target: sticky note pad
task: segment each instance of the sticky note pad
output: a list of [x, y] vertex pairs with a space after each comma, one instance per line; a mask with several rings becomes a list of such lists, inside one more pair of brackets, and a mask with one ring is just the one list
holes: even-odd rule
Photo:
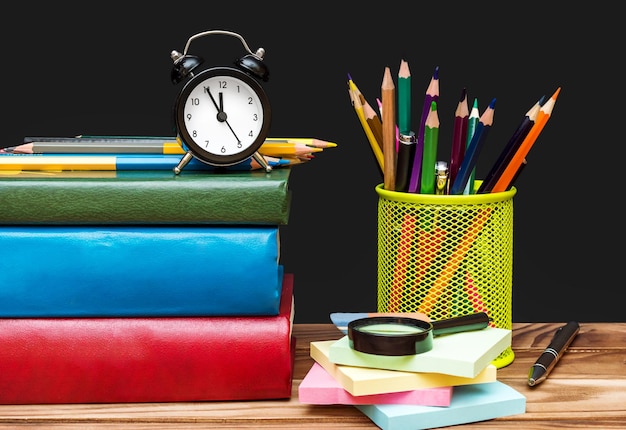
[[364, 353], [357, 351], [350, 347], [348, 335], [343, 337], [336, 341], [330, 346], [329, 359], [333, 363], [353, 366], [416, 372], [428, 372], [441, 373], [471, 378], [475, 377], [503, 351], [511, 345], [512, 335], [511, 330], [492, 327], [488, 327], [481, 330], [469, 331], [438, 336], [433, 339], [433, 348], [429, 351], [417, 354], [402, 356], [390, 356]]
[[328, 341], [314, 341], [310, 343], [310, 356], [322, 367], [347, 391], [351, 394], [357, 396], [402, 391], [471, 384], [496, 381], [497, 375], [497, 368], [491, 363], [476, 376], [472, 378], [436, 373], [408, 372], [371, 368], [342, 365], [337, 365], [329, 360], [330, 347], [337, 341], [330, 340]]
[[356, 405], [361, 404], [402, 404], [436, 406], [444, 407], [449, 406], [452, 398], [453, 387], [443, 387], [415, 390], [356, 396], [349, 393], [318, 363], [314, 363], [299, 385], [298, 392], [300, 403], [325, 405], [336, 404]]
[[525, 413], [526, 405], [526, 398], [521, 393], [509, 386], [499, 381], [487, 383], [460, 386], [454, 388], [451, 404], [445, 408], [415, 405], [354, 405], [358, 409], [374, 422], [382, 430], [419, 430], [477, 422], [501, 417]]

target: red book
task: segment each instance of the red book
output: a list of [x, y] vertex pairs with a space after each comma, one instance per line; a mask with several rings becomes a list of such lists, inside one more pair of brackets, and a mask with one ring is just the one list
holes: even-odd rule
[[0, 318], [0, 404], [157, 402], [250, 400], [287, 398], [291, 397], [295, 342], [292, 336], [293, 312], [293, 274], [284, 274], [279, 316], [261, 316], [122, 318]]

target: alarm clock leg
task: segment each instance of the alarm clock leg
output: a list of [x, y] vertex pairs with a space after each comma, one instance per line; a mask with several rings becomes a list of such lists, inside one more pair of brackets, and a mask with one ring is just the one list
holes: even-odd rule
[[268, 173], [272, 171], [272, 167], [267, 163], [265, 159], [259, 152], [255, 152], [252, 156], [256, 162], [257, 161], [264, 169]]
[[180, 161], [179, 164], [172, 170], [176, 173], [174, 174], [179, 174], [182, 170], [189, 162], [193, 157], [193, 155], [189, 152], [187, 152]]

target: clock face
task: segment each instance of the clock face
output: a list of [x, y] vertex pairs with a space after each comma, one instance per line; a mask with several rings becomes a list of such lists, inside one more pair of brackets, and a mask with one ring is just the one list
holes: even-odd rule
[[270, 122], [269, 102], [265, 93], [257, 81], [237, 69], [224, 67], [220, 67], [206, 70], [196, 75], [185, 85], [176, 104], [176, 124], [180, 137], [194, 156], [209, 164], [226, 165], [237, 163], [248, 158], [256, 152], [267, 136]]

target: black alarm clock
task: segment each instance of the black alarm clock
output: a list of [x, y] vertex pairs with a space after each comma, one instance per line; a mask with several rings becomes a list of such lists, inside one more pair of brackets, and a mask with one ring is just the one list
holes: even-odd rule
[[[263, 61], [265, 51], [262, 47], [252, 52], [242, 36], [233, 32], [222, 30], [210, 30], [196, 34], [189, 38], [182, 54], [174, 50], [170, 55], [175, 64], [170, 77], [174, 85], [188, 79], [176, 98], [173, 109], [175, 132], [187, 152], [173, 171], [178, 175], [192, 158], [213, 166], [231, 166], [252, 157], [269, 173], [272, 169], [258, 152], [268, 135], [271, 121], [271, 110], [268, 97], [260, 81], [266, 82], [269, 77], [269, 71]], [[234, 62], [234, 66], [215, 66], [197, 72], [198, 67], [203, 63], [202, 58], [187, 54], [192, 41], [208, 35], [229, 35], [239, 39], [248, 53]]]

